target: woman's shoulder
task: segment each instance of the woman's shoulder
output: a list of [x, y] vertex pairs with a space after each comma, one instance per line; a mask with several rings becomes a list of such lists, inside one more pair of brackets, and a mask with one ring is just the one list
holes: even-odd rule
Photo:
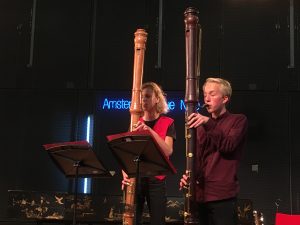
[[167, 122], [168, 120], [169, 123], [173, 123], [174, 121], [174, 119], [168, 116], [161, 114], [163, 115], [160, 115], [159, 119]]

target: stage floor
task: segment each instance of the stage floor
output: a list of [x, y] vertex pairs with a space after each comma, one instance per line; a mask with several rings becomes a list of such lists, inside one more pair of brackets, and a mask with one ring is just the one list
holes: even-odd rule
[[[0, 224], [7, 225], [52, 225], [56, 224], [65, 225], [72, 225], [74, 221], [70, 220], [34, 220], [22, 219], [4, 218], [0, 218]], [[77, 220], [76, 223], [76, 225], [122, 225], [122, 222], [110, 221], [85, 221]], [[167, 225], [183, 225], [183, 222], [179, 221], [175, 222], [174, 221], [172, 222], [166, 222]], [[144, 224], [148, 224], [146, 221]]]

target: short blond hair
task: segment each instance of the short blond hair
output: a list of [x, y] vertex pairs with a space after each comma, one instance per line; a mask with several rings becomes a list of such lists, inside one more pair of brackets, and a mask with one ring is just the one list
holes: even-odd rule
[[228, 96], [228, 98], [230, 98], [232, 94], [232, 88], [230, 82], [224, 79], [220, 78], [218, 78], [210, 77], [209, 79], [208, 77], [203, 85], [203, 89], [207, 83], [215, 83], [220, 84], [221, 89], [221, 93], [222, 92], [224, 96]]
[[166, 97], [164, 92], [160, 86], [153, 82], [147, 82], [142, 85], [142, 90], [148, 88], [152, 89], [155, 95], [159, 100], [158, 104], [157, 105], [157, 112], [161, 114], [162, 113], [166, 114], [169, 110]]

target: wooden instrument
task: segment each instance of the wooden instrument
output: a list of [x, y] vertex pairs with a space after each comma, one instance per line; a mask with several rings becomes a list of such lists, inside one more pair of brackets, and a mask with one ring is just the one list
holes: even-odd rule
[[[200, 53], [201, 33], [201, 29], [199, 24], [198, 13], [199, 13], [197, 9], [190, 7], [184, 11], [185, 33], [186, 55], [186, 89], [185, 94], [186, 116], [186, 121], [188, 116], [197, 111], [198, 104], [199, 98], [199, 85], [198, 87], [200, 72]], [[198, 220], [195, 214], [196, 210], [195, 207], [196, 205], [194, 189], [195, 183], [194, 165], [194, 161], [196, 150], [196, 129], [185, 127], [186, 149], [186, 168], [188, 179], [188, 184], [186, 188], [184, 207], [184, 224], [198, 224]]]
[[[130, 109], [131, 118], [130, 125], [130, 131], [132, 131], [135, 125], [139, 120], [143, 113], [142, 106], [142, 99], [141, 99], [143, 72], [145, 51], [146, 47], [147, 35], [146, 31], [142, 29], [138, 29], [135, 33], [134, 46], [134, 59], [133, 78], [132, 97]], [[135, 225], [135, 200], [136, 182], [135, 178], [130, 178], [130, 184], [126, 186], [124, 194], [124, 200], [125, 204], [123, 216], [123, 225]]]

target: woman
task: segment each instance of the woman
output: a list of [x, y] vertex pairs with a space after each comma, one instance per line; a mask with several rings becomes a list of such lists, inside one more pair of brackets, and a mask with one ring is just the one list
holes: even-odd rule
[[[176, 138], [176, 133], [173, 119], [164, 115], [168, 112], [168, 105], [162, 89], [154, 82], [149, 82], [142, 85], [142, 100], [143, 116], [139, 119], [138, 123], [134, 125], [134, 131], [148, 130], [155, 138], [166, 156], [169, 157], [173, 151], [173, 143]], [[144, 203], [146, 199], [150, 214], [150, 225], [161, 225], [165, 224], [166, 203], [165, 186], [165, 175], [160, 176], [150, 177], [141, 177], [138, 190], [137, 197], [136, 215], [138, 223], [141, 224]], [[126, 184], [128, 186], [130, 181], [127, 175], [123, 170], [122, 190]]]

